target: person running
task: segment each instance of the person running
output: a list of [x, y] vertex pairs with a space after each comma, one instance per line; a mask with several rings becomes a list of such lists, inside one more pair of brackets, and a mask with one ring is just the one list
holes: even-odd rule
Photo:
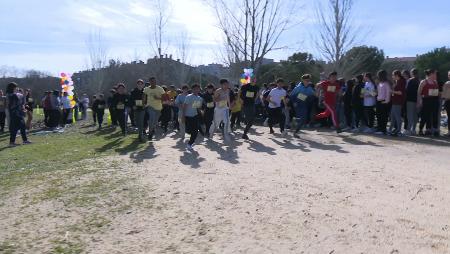
[[4, 94], [3, 90], [0, 90], [0, 133], [4, 133], [5, 124], [6, 116], [6, 98], [4, 95]]
[[[436, 70], [430, 69], [425, 71], [426, 77], [419, 85], [418, 94], [418, 107], [422, 108], [421, 120], [419, 128], [419, 135], [423, 135], [428, 134], [436, 136], [439, 136], [439, 131], [438, 114], [440, 105], [439, 104], [439, 87], [436, 81], [437, 79]], [[423, 133], [423, 129], [426, 123], [427, 129], [427, 133]]]
[[284, 80], [280, 78], [276, 82], [277, 87], [271, 90], [268, 96], [269, 108], [269, 119], [268, 123], [270, 130], [270, 134], [274, 134], [273, 126], [278, 123], [280, 127], [280, 131], [283, 135], [287, 135], [284, 129], [285, 125], [285, 116], [282, 108], [282, 104], [287, 105], [286, 101], [287, 91], [283, 88], [284, 84]]
[[229, 126], [230, 128], [229, 108], [231, 105], [230, 97], [229, 82], [225, 79], [221, 79], [220, 82], [221, 87], [215, 91], [214, 98], [215, 103], [214, 116], [214, 120], [212, 125], [210, 129], [210, 137], [212, 138], [217, 128], [219, 128], [222, 122], [224, 127], [223, 129], [224, 137], [225, 142], [229, 140]]
[[205, 134], [207, 137], [211, 136], [210, 131], [211, 125], [213, 124], [214, 116], [215, 105], [214, 102], [214, 92], [215, 88], [213, 84], [208, 84], [206, 88], [206, 91], [202, 96], [204, 102], [203, 105], [204, 114], [203, 118], [205, 126]]
[[118, 124], [117, 122], [116, 111], [115, 107], [111, 106], [113, 105], [113, 101], [115, 96], [117, 92], [117, 88], [115, 86], [114, 88], [110, 90], [110, 95], [107, 100], [107, 103], [110, 115], [111, 121], [111, 125], [112, 125], [114, 129]]
[[255, 101], [258, 95], [259, 88], [258, 88], [254, 82], [250, 82], [252, 83], [242, 86], [240, 94], [240, 97], [243, 102], [243, 106], [244, 120], [246, 125], [243, 133], [242, 138], [246, 140], [249, 140], [248, 133], [250, 130], [254, 122], [256, 115], [256, 108]]
[[98, 130], [101, 130], [103, 122], [105, 109], [106, 107], [106, 101], [104, 100], [104, 96], [103, 94], [99, 94], [97, 98], [93, 103], [92, 108], [92, 110], [96, 111], [98, 127]]
[[379, 82], [378, 85], [378, 92], [376, 105], [377, 123], [377, 128], [375, 134], [380, 135], [386, 135], [387, 131], [387, 126], [390, 109], [391, 98], [392, 96], [391, 89], [391, 85], [388, 79], [386, 70], [380, 70], [377, 74]]
[[402, 110], [406, 97], [406, 81], [399, 70], [395, 70], [392, 75], [395, 82], [392, 91], [392, 99], [391, 97], [392, 105], [390, 119], [391, 117], [391, 123], [389, 131], [392, 136], [396, 136], [401, 135], [402, 123]]
[[364, 76], [362, 75], [357, 75], [355, 78], [355, 85], [353, 89], [352, 96], [352, 106], [353, 114], [355, 118], [354, 123], [354, 127], [353, 132], [358, 132], [362, 130], [362, 126], [365, 121], [364, 120], [364, 101], [362, 92], [365, 84], [363, 80], [364, 80]]
[[6, 90], [7, 96], [8, 105], [7, 105], [9, 113], [10, 121], [9, 123], [10, 139], [9, 147], [13, 147], [17, 145], [15, 141], [16, 141], [16, 135], [19, 130], [24, 144], [28, 144], [32, 143], [27, 138], [25, 122], [24, 118], [25, 116], [25, 101], [22, 94], [17, 93], [17, 89], [18, 85], [15, 83], [9, 83]]
[[313, 97], [315, 93], [314, 89], [312, 87], [311, 78], [311, 74], [306, 74], [302, 76], [302, 81], [295, 87], [291, 93], [290, 98], [293, 103], [297, 126], [296, 124], [296, 129], [294, 133], [294, 137], [298, 137], [299, 132], [306, 122], [308, 118], [308, 104], [312, 102], [311, 97]]
[[235, 89], [234, 94], [235, 99], [230, 110], [231, 111], [231, 115], [230, 124], [231, 130], [235, 130], [235, 128], [240, 128], [241, 126], [240, 127], [242, 112], [242, 104], [241, 99], [239, 93], [241, 92], [237, 89]]
[[444, 84], [442, 94], [442, 98], [444, 101], [444, 105], [447, 115], [447, 123], [448, 131], [447, 136], [450, 137], [450, 70], [448, 73], [448, 81]]
[[408, 130], [406, 133], [410, 135], [416, 135], [416, 128], [418, 120], [417, 102], [418, 98], [418, 91], [420, 80], [419, 82], [418, 74], [418, 70], [416, 69], [412, 69], [411, 72], [412, 78], [411, 78], [407, 81], [406, 92], [406, 108], [408, 124]]
[[149, 118], [148, 123], [149, 132], [148, 136], [148, 140], [152, 140], [155, 134], [156, 129], [163, 106], [162, 105], [162, 96], [165, 92], [164, 89], [156, 84], [156, 78], [152, 76], [149, 80], [150, 86], [144, 88], [144, 104], [147, 108], [147, 113]]
[[128, 109], [130, 105], [130, 98], [126, 91], [126, 87], [123, 83], [119, 83], [117, 86], [117, 93], [115, 97], [113, 99], [113, 107], [115, 107], [117, 119], [122, 133], [122, 135], [126, 136], [127, 135], [127, 131]]
[[130, 102], [134, 111], [134, 116], [135, 120], [134, 121], [138, 130], [138, 139], [142, 142], [144, 141], [145, 131], [144, 127], [145, 111], [143, 100], [144, 92], [143, 94], [145, 84], [143, 80], [139, 79], [136, 86], [132, 91], [130, 97]]
[[182, 117], [181, 121], [185, 124], [187, 133], [191, 135], [187, 145], [187, 150], [193, 150], [193, 146], [198, 134], [200, 127], [201, 122], [199, 112], [201, 110], [203, 103], [203, 97], [199, 96], [200, 90], [200, 85], [196, 84], [191, 86], [192, 93], [186, 96], [183, 104], [182, 111]]
[[182, 88], [182, 93], [181, 93], [175, 98], [175, 102], [174, 103], [178, 108], [178, 112], [179, 112], [177, 121], [179, 122], [179, 133], [181, 137], [181, 138], [183, 141], [185, 137], [186, 129], [185, 122], [183, 121], [182, 120], [184, 116], [183, 117], [182, 111], [183, 113], [184, 102], [189, 93], [189, 88], [187, 85], [183, 85]]
[[325, 107], [325, 111], [315, 116], [316, 120], [327, 118], [331, 116], [333, 124], [336, 129], [337, 134], [342, 132], [339, 125], [339, 122], [336, 111], [336, 106], [337, 98], [341, 89], [339, 82], [337, 80], [337, 72], [331, 72], [328, 77], [329, 79], [319, 83], [320, 90], [322, 90], [324, 97], [323, 103]]

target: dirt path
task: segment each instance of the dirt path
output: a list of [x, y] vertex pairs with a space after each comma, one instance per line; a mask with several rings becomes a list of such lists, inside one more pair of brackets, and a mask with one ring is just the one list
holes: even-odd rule
[[40, 185], [38, 192], [32, 186], [6, 198], [0, 206], [0, 228], [7, 228], [0, 232], [4, 250], [31, 253], [57, 252], [55, 248], [91, 253], [334, 253], [450, 253], [450, 141], [416, 138], [391, 140], [375, 137], [344, 135], [338, 137], [334, 133], [309, 131], [300, 139], [272, 137], [262, 133], [262, 127], [251, 142], [234, 141], [230, 146], [222, 146], [220, 138], [197, 145], [195, 153], [185, 152], [184, 145], [171, 136], [150, 146], [145, 151], [109, 158], [101, 164], [103, 169], [65, 176], [54, 176], [57, 189], [63, 192], [55, 197], [39, 199], [34, 198], [55, 185]]

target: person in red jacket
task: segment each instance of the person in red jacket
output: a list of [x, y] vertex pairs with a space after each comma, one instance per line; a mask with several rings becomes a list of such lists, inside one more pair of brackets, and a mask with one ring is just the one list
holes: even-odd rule
[[339, 126], [339, 122], [337, 116], [336, 110], [336, 106], [337, 98], [341, 89], [341, 85], [337, 80], [337, 72], [330, 72], [328, 80], [321, 82], [317, 87], [323, 91], [324, 99], [323, 103], [326, 109], [325, 111], [315, 116], [316, 120], [330, 117], [331, 116], [334, 127], [335, 126], [337, 133], [342, 132]]
[[392, 105], [390, 119], [391, 117], [391, 123], [389, 132], [392, 136], [396, 136], [401, 135], [402, 117], [402, 109], [406, 99], [406, 81], [399, 70], [395, 70], [392, 75], [393, 79], [395, 82], [392, 91], [392, 95], [391, 99]]

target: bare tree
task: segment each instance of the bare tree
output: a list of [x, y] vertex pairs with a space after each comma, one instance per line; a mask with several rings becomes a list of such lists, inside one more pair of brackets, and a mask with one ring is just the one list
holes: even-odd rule
[[191, 39], [189, 35], [186, 31], [182, 31], [177, 40], [176, 55], [180, 62], [177, 66], [178, 70], [178, 80], [180, 84], [187, 82], [187, 78], [189, 73], [189, 69], [187, 65], [189, 65], [191, 60], [190, 49], [191, 51]]
[[361, 35], [362, 29], [358, 27], [354, 26], [352, 18], [353, 14], [354, 0], [327, 0], [327, 4], [325, 8], [321, 3], [316, 6], [316, 15], [320, 26], [315, 41], [317, 48], [322, 54], [332, 65], [333, 69], [339, 72], [343, 72], [344, 68], [343, 58], [345, 54], [351, 47], [355, 45]]
[[155, 0], [154, 5], [154, 9], [156, 13], [150, 26], [149, 39], [149, 43], [152, 49], [154, 54], [159, 58], [169, 47], [169, 40], [166, 34], [166, 29], [172, 15], [172, 8], [169, 2], [165, 0]]
[[104, 73], [103, 68], [107, 66], [108, 62], [108, 48], [103, 37], [100, 28], [99, 30], [91, 31], [87, 38], [85, 43], [89, 53], [90, 64], [90, 68], [92, 69], [93, 80], [92, 81], [93, 84], [88, 84], [93, 88], [97, 91], [95, 92], [102, 91], [104, 78]]
[[286, 48], [277, 44], [282, 34], [288, 30], [294, 24], [296, 19], [295, 15], [298, 5], [298, 1], [284, 0], [211, 0], [209, 1], [215, 12], [220, 30], [223, 32], [225, 45], [223, 55], [229, 64], [236, 64], [242, 67], [244, 66], [256, 69], [260, 66], [263, 58], [270, 52], [279, 49]]

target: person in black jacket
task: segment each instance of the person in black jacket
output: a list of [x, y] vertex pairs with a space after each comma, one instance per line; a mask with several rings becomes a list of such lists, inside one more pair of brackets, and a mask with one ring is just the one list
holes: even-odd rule
[[416, 69], [412, 69], [411, 72], [412, 78], [411, 78], [407, 81], [406, 92], [406, 110], [408, 125], [408, 129], [406, 133], [406, 134], [411, 135], [415, 135], [416, 133], [416, 128], [418, 120], [418, 112], [417, 108], [418, 92], [419, 84], [420, 82], [418, 76], [418, 70]]
[[203, 118], [206, 129], [205, 134], [208, 138], [210, 135], [210, 128], [212, 124], [214, 116], [214, 110], [215, 106], [214, 101], [214, 86], [213, 84], [209, 84], [206, 88], [206, 92], [202, 95], [203, 101], [204, 116]]
[[19, 86], [15, 83], [8, 83], [6, 91], [8, 104], [8, 108], [10, 117], [9, 125], [10, 135], [10, 142], [9, 147], [17, 146], [15, 142], [17, 133], [19, 130], [22, 137], [23, 144], [28, 144], [32, 143], [28, 139], [26, 133], [26, 129], [24, 117], [25, 117], [25, 104], [24, 106], [25, 101], [22, 94], [17, 93], [17, 87]]
[[353, 131], [358, 131], [362, 128], [361, 123], [362, 122], [363, 122], [364, 117], [364, 113], [363, 96], [361, 92], [364, 87], [364, 79], [363, 75], [357, 75], [355, 78], [355, 84], [353, 88], [352, 95], [352, 101], [351, 101], [353, 113], [355, 117], [354, 123], [354, 127]]
[[117, 92], [117, 90], [115, 86], [114, 88], [110, 90], [110, 97], [108, 97], [107, 102], [109, 109], [109, 111], [111, 119], [111, 123], [114, 128], [115, 126], [116, 128], [117, 124], [116, 110], [114, 106], [111, 105], [113, 105], [113, 101], [115, 96]]
[[104, 95], [99, 93], [98, 98], [93, 102], [92, 109], [96, 113], [97, 120], [98, 126], [99, 131], [102, 127], [104, 116], [105, 109], [106, 107], [106, 103], [104, 99]]
[[127, 133], [127, 111], [130, 105], [130, 96], [127, 94], [125, 85], [123, 83], [119, 83], [117, 86], [117, 92], [113, 98], [112, 103], [112, 105], [115, 110], [116, 117], [118, 122], [121, 129], [122, 134], [125, 136]]
[[242, 86], [241, 90], [239, 94], [243, 102], [244, 121], [245, 121], [246, 126], [244, 130], [244, 132], [242, 136], [243, 139], [247, 140], [249, 139], [248, 134], [248, 133], [254, 122], [254, 121], [256, 114], [256, 110], [255, 101], [258, 95], [259, 89], [254, 82], [250, 82], [252, 83]]
[[144, 141], [145, 133], [144, 125], [145, 113], [145, 109], [143, 103], [143, 96], [144, 82], [142, 79], [138, 79], [136, 87], [132, 90], [130, 97], [131, 101], [130, 103], [134, 112], [134, 121], [138, 130], [138, 138], [140, 141]]

